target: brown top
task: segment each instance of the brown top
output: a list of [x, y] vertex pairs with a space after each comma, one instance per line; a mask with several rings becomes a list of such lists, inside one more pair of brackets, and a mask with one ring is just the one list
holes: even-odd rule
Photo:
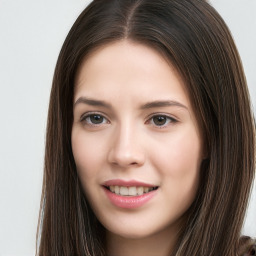
[[247, 236], [242, 236], [239, 242], [239, 256], [256, 256], [256, 239], [253, 239]]

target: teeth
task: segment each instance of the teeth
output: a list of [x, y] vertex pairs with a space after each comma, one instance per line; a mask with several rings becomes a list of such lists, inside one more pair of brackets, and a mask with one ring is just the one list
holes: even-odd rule
[[109, 188], [111, 192], [112, 192], [119, 195], [126, 196], [134, 196], [141, 195], [145, 193], [147, 193], [157, 188], [149, 187], [138, 187], [132, 186], [134, 187], [115, 186], [110, 186]]
[[148, 187], [144, 187], [144, 193], [145, 193], [149, 192], [149, 188]]
[[[126, 196], [124, 195], [129, 195], [129, 191], [127, 187], [120, 187], [119, 194], [120, 192], [120, 195]], [[116, 185], [116, 187], [117, 187], [117, 186]]]
[[115, 191], [114, 189], [115, 194], [119, 194], [120, 188], [119, 190], [119, 186], [115, 186]]
[[143, 193], [143, 187], [139, 187], [137, 190], [138, 195], [142, 195]]
[[137, 191], [136, 187], [129, 187], [129, 195], [132, 196], [136, 196], [137, 195]]

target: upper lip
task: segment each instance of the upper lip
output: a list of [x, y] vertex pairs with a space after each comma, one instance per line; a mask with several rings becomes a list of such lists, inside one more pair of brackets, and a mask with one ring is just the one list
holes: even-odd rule
[[105, 186], [109, 187], [110, 186], [116, 186], [133, 187], [131, 186], [138, 187], [158, 187], [155, 185], [138, 181], [134, 180], [126, 180], [116, 179], [113, 179], [105, 181], [102, 185]]

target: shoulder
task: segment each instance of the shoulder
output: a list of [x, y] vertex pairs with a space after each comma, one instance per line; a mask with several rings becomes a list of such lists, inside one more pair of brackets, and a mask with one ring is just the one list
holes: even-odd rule
[[241, 256], [256, 256], [256, 239], [253, 239], [247, 236], [242, 236], [239, 241], [239, 248], [238, 255]]

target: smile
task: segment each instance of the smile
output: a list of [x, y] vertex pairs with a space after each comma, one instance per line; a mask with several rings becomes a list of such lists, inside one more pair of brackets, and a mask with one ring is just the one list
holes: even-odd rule
[[159, 187], [154, 185], [141, 182], [133, 180], [127, 181], [115, 179], [116, 180], [110, 180], [102, 184], [105, 194], [110, 202], [115, 206], [119, 208], [133, 209], [141, 207], [153, 199], [158, 192]]
[[126, 196], [139, 196], [157, 189], [159, 187], [148, 187], [138, 186], [140, 187], [133, 186], [129, 187], [123, 186], [116, 186], [112, 185], [110, 186], [106, 186], [106, 188], [117, 195]]

